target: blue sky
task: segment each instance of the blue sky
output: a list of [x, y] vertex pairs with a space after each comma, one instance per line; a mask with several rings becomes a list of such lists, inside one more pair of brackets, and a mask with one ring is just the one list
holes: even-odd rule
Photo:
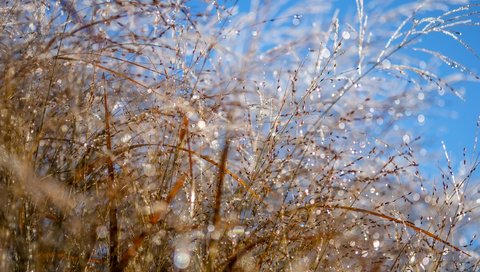
[[[437, 116], [430, 114], [429, 122], [426, 124], [438, 135], [432, 135], [437, 143], [443, 139], [453, 153], [462, 152], [463, 147], [472, 148], [474, 140], [476, 128], [476, 123], [480, 114], [480, 82], [465, 82], [456, 87], [465, 88], [465, 102], [451, 95], [447, 95], [445, 109], [454, 113], [450, 116]], [[447, 52], [450, 56], [478, 73], [480, 72], [480, 60], [463, 48], [457, 42], [441, 37], [436, 37], [430, 41], [432, 47], [436, 47], [443, 52]], [[459, 29], [462, 33], [463, 38], [476, 52], [480, 52], [480, 28], [471, 27]], [[435, 109], [431, 112], [435, 113]]]

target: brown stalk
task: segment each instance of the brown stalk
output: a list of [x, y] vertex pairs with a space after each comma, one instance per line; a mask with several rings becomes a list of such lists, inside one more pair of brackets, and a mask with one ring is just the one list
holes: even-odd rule
[[[104, 55], [97, 53], [87, 52], [89, 53], [70, 53], [60, 56], [57, 57], [60, 58], [68, 58], [68, 55], [82, 55], [87, 54], [93, 56], [108, 58], [110, 59], [117, 60], [126, 64], [129, 64], [143, 69], [157, 74], [163, 75], [162, 73], [158, 72], [158, 71], [136, 62], [131, 61], [117, 57], [108, 55]], [[79, 61], [78, 59], [75, 60]]]
[[[120, 271], [116, 269], [118, 265], [118, 229], [117, 212], [117, 208], [114, 179], [114, 169], [112, 157], [112, 148], [110, 128], [110, 114], [108, 108], [107, 97], [107, 93], [104, 88], [104, 99], [105, 121], [105, 126], [106, 146], [109, 154], [107, 156], [108, 180], [108, 184], [109, 192], [108, 191], [109, 203], [108, 211], [109, 217], [109, 237], [110, 245], [109, 249], [110, 257], [109, 263], [110, 267], [110, 271]], [[105, 81], [105, 77], [103, 74], [103, 81]]]
[[[228, 150], [229, 146], [228, 139], [226, 136], [224, 146], [222, 151], [220, 163], [218, 170], [214, 208], [214, 213], [212, 221], [213, 226], [215, 226], [215, 230], [219, 230], [221, 215], [222, 191], [225, 176], [226, 170], [225, 172], [228, 155]], [[217, 242], [215, 239], [211, 239], [208, 245], [208, 262], [210, 270], [213, 271], [213, 263], [216, 258], [217, 254], [216, 252]]]
[[267, 241], [272, 237], [268, 236], [259, 239], [248, 244], [230, 256], [228, 258], [225, 263], [221, 266], [224, 267], [220, 270], [223, 271], [228, 272], [233, 271], [235, 265], [238, 260], [252, 249], [256, 247], [258, 245], [263, 243]]
[[170, 204], [173, 199], [183, 187], [186, 176], [184, 173], [178, 180], [177, 180], [172, 188], [168, 194], [166, 200], [167, 204]]
[[395, 218], [391, 216], [378, 212], [365, 209], [347, 206], [335, 205], [322, 205], [318, 207], [329, 209], [340, 209], [350, 211], [358, 212], [370, 215], [388, 220], [397, 223], [402, 224], [410, 228], [419, 233], [426, 235], [431, 238], [448, 246], [470, 257], [471, 255], [456, 246], [434, 234], [428, 231], [416, 226], [412, 223], [408, 221], [400, 219]]
[[70, 61], [77, 61], [86, 62], [92, 64], [92, 65], [108, 72], [114, 75], [129, 81], [146, 89], [148, 89], [148, 87], [144, 84], [122, 73], [118, 72], [114, 70], [99, 64], [98, 63], [93, 61], [91, 62], [85, 61], [87, 60], [82, 60], [74, 58], [68, 57], [57, 57], [54, 59], [58, 59]]
[[[144, 231], [133, 240], [133, 243], [122, 255], [120, 262], [117, 263], [113, 271], [122, 271], [128, 266], [129, 262], [132, 258], [136, 256], [138, 250], [142, 245], [145, 238], [152, 234], [153, 229], [150, 231]], [[166, 209], [171, 202], [178, 193], [183, 186], [186, 176], [185, 174], [178, 179], [173, 187], [168, 194], [166, 199], [164, 203], [165, 205], [165, 209], [162, 209], [151, 214], [149, 220], [151, 224], [155, 224], [162, 220], [166, 214]]]
[[[37, 133], [35, 145], [32, 151], [34, 153], [32, 153], [34, 157], [33, 158], [36, 162], [37, 160], [40, 138], [43, 137], [43, 131], [44, 121], [46, 113], [47, 107], [47, 103], [50, 97], [51, 92], [52, 90], [54, 77], [57, 71], [56, 72], [57, 64], [57, 59], [54, 59], [53, 67], [50, 75], [47, 92], [42, 106], [42, 112], [39, 126], [37, 130]], [[60, 56], [59, 55], [64, 42], [63, 38], [62, 38], [59, 43], [56, 54], [56, 57]], [[67, 21], [69, 20], [70, 16], [70, 12], [69, 12], [67, 17]], [[63, 34], [66, 30], [66, 24], [63, 29]]]
[[[166, 214], [168, 206], [173, 200], [178, 193], [183, 187], [186, 178], [186, 174], [182, 174], [177, 180], [171, 189], [166, 198], [164, 204], [164, 209], [162, 209], [155, 211], [150, 215], [149, 220], [151, 224], [155, 224], [162, 220]], [[122, 271], [128, 266], [129, 262], [132, 258], [136, 256], [138, 249], [142, 246], [144, 239], [152, 233], [144, 231], [135, 238], [132, 246], [131, 246], [123, 253], [120, 261], [114, 271]], [[181, 128], [179, 132], [179, 148], [183, 142], [188, 131], [188, 118], [184, 116]], [[189, 153], [190, 160], [191, 164], [191, 155]], [[192, 170], [191, 165], [190, 166], [190, 170]]]
[[[195, 208], [195, 202], [196, 186], [193, 173], [193, 163], [192, 154], [188, 152], [189, 171], [189, 175], [191, 180], [191, 184], [190, 201], [191, 201], [190, 212], [191, 217], [193, 217]], [[188, 128], [188, 119], [185, 114], [184, 117], [185, 133], [187, 136], [186, 140], [187, 142], [187, 147], [190, 151], [191, 149], [190, 140]]]
[[222, 190], [223, 184], [226, 171], [226, 165], [228, 154], [228, 150], [229, 146], [228, 141], [226, 139], [224, 147], [222, 151], [220, 165], [218, 174], [217, 179], [217, 184], [215, 202], [214, 214], [213, 221], [213, 226], [217, 226], [220, 221], [220, 212], [221, 206]]
[[[139, 248], [143, 245], [143, 241], [151, 234], [151, 231], [143, 231], [138, 236], [133, 239], [133, 244], [123, 253], [119, 262], [113, 265], [111, 271], [123, 271], [128, 265], [131, 259], [136, 256]], [[171, 189], [166, 198], [164, 204], [166, 204], [164, 209], [159, 210], [150, 215], [149, 220], [151, 224], [155, 224], [162, 220], [166, 214], [166, 209], [178, 193], [183, 187], [186, 178], [186, 174], [184, 174], [178, 178], [174, 185]], [[180, 141], [179, 145], [181, 145], [186, 135], [188, 128], [188, 120], [185, 115], [183, 119], [183, 126], [180, 131], [179, 134]], [[189, 159], [191, 164], [191, 154], [189, 154]], [[192, 167], [190, 164], [190, 171]]]

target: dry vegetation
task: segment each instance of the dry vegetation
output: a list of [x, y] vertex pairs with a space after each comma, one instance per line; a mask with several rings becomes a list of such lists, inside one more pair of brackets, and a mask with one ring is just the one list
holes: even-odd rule
[[[448, 157], [433, 181], [421, 175], [421, 142], [411, 128], [423, 120], [422, 110], [434, 104], [440, 94], [461, 96], [456, 87], [465, 80], [478, 80], [477, 74], [449, 57], [429, 48], [423, 39], [440, 34], [459, 43], [474, 59], [479, 56], [463, 41], [458, 29], [478, 28], [480, 7], [460, 1], [399, 1], [391, 5], [381, 1], [352, 1], [349, 11], [336, 11], [329, 1], [263, 1], [242, 6], [234, 1], [66, 0], [7, 0], [0, 3], [0, 271], [11, 271], [287, 271], [478, 271], [480, 249], [473, 233], [479, 226], [477, 183], [470, 178], [478, 163], [477, 151], [465, 155], [460, 174]], [[451, 66], [450, 74], [439, 73], [441, 66]]]

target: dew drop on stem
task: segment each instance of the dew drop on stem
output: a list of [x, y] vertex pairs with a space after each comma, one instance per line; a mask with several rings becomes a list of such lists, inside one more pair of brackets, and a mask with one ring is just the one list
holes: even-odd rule
[[295, 26], [296, 26], [300, 25], [302, 17], [302, 15], [297, 14], [295, 15], [294, 16], [292, 20], [292, 24]]

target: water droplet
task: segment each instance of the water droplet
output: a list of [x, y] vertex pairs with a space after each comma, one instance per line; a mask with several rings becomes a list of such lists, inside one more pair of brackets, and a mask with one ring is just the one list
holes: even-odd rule
[[294, 15], [294, 17], [292, 21], [292, 23], [294, 26], [298, 26], [301, 22], [302, 15]]
[[420, 194], [416, 193], [413, 195], [413, 201], [418, 201], [420, 198]]
[[374, 248], [378, 249], [378, 248], [380, 245], [380, 241], [376, 240], [374, 240], [373, 243]]
[[410, 141], [410, 136], [406, 134], [402, 137], [404, 143], [407, 143], [407, 145]]
[[424, 100], [425, 96], [426, 95], [422, 92], [420, 92], [419, 94], [418, 92], [417, 98], [420, 100]]
[[206, 125], [205, 121], [201, 120], [200, 120], [197, 125], [199, 127], [197, 128], [203, 129], [207, 126]]
[[245, 232], [245, 228], [242, 226], [235, 226], [232, 231], [235, 235], [243, 235]]
[[342, 34], [342, 38], [346, 40], [350, 39], [351, 36], [349, 32], [347, 31], [343, 31]]
[[60, 129], [61, 129], [61, 131], [65, 133], [66, 132], [68, 131], [68, 126], [64, 124], [65, 125], [62, 125]]
[[422, 124], [425, 122], [425, 116], [423, 114], [419, 114], [417, 117], [418, 122]]
[[359, 147], [362, 149], [366, 147], [366, 142], [364, 141], [360, 141], [359, 143]]
[[323, 48], [321, 52], [321, 57], [325, 58], [329, 58], [331, 54], [330, 50], [326, 48]]
[[156, 170], [154, 166], [152, 164], [146, 163], [147, 164], [143, 164], [143, 170], [145, 175], [150, 177], [155, 175], [156, 174]]
[[215, 230], [215, 226], [214, 225], [210, 225], [207, 227], [207, 231], [209, 232], [213, 232]]
[[256, 37], [257, 35], [258, 37], [258, 31], [252, 31], [252, 36]]
[[386, 69], [390, 69], [391, 67], [391, 62], [387, 59], [386, 59], [381, 62], [383, 63], [381, 63], [383, 68]]
[[340, 130], [341, 129], [345, 129], [345, 123], [341, 122], [340, 122], [338, 126]]
[[422, 264], [424, 265], [428, 265], [429, 261], [430, 263], [430, 258], [428, 257], [424, 257], [422, 260]]
[[424, 61], [420, 61], [419, 66], [421, 69], [425, 69], [427, 67], [427, 63]]
[[126, 134], [122, 137], [121, 141], [124, 143], [127, 143], [129, 140], [130, 142], [131, 136], [130, 134]]
[[413, 255], [411, 256], [409, 261], [411, 262], [409, 263], [413, 263], [411, 264], [415, 263], [416, 258], [415, 255]]
[[176, 251], [174, 257], [174, 264], [177, 268], [182, 269], [188, 268], [191, 258], [190, 254], [187, 251], [183, 250], [178, 250], [180, 251]]

